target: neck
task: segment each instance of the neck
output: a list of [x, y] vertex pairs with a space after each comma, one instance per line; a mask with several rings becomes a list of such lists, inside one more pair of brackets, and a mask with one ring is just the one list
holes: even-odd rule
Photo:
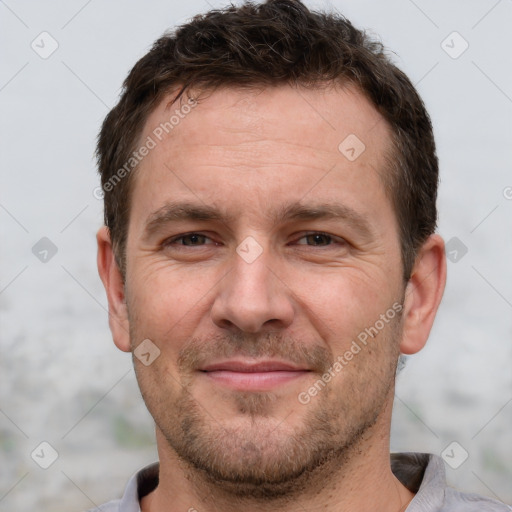
[[201, 471], [191, 467], [177, 456], [157, 429], [157, 438], [160, 460], [160, 480], [157, 489], [143, 499], [141, 505], [143, 512], [176, 512], [181, 511], [220, 512], [237, 512], [242, 506], [245, 512], [264, 512], [278, 509], [283, 512], [290, 512], [300, 510], [331, 512], [378, 509], [384, 512], [402, 512], [414, 495], [398, 481], [391, 471], [389, 452], [389, 436], [390, 410], [385, 410], [377, 423], [367, 431], [357, 444], [341, 455], [334, 456], [313, 472], [303, 475], [293, 483], [293, 491], [283, 497], [270, 499], [241, 498], [232, 494], [209, 479]]

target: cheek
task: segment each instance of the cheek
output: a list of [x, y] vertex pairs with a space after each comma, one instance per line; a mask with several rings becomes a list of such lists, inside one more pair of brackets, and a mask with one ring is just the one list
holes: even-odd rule
[[[197, 271], [191, 272], [167, 265], [153, 264], [142, 266], [136, 272], [132, 272], [131, 279], [127, 284], [127, 298], [130, 315], [130, 322], [137, 335], [158, 341], [164, 351], [169, 346], [175, 346], [179, 341], [189, 338], [208, 308], [208, 302], [211, 298], [209, 291], [213, 288], [209, 283], [208, 273]], [[174, 343], [169, 342], [174, 339]]]
[[306, 316], [308, 321], [324, 340], [330, 340], [331, 350], [336, 353], [343, 352], [348, 344], [361, 332], [375, 323], [392, 305], [399, 298], [390, 281], [386, 279], [385, 273], [377, 269], [374, 273], [363, 272], [357, 268], [340, 267], [314, 274], [305, 272], [296, 277], [293, 288], [294, 296], [299, 302], [299, 307]]

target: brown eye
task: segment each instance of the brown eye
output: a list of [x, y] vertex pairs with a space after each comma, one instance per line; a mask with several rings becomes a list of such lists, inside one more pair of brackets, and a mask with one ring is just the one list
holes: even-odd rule
[[180, 247], [200, 247], [213, 244], [213, 241], [209, 237], [203, 234], [199, 233], [192, 232], [192, 233], [183, 234], [172, 238], [165, 241], [162, 245], [165, 247], [171, 248], [172, 247], [176, 249]]
[[176, 240], [178, 243], [181, 242], [180, 245], [191, 246], [202, 245], [206, 243], [207, 237], [203, 235], [195, 233], [185, 235]]
[[332, 242], [332, 238], [330, 236], [323, 234], [312, 234], [314, 235], [309, 235], [306, 237], [309, 245], [328, 245]]
[[314, 233], [303, 236], [298, 242], [300, 245], [321, 246], [326, 246], [331, 244], [333, 240], [332, 236], [322, 233]]

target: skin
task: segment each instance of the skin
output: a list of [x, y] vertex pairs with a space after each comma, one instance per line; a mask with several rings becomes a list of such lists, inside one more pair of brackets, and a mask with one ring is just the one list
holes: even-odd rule
[[[395, 213], [383, 185], [384, 157], [390, 145], [389, 127], [363, 95], [351, 87], [308, 90], [281, 86], [257, 91], [225, 89], [209, 93], [142, 161], [135, 176], [128, 232], [126, 278], [123, 283], [106, 227], [98, 232], [98, 268], [109, 299], [110, 325], [115, 343], [121, 350], [131, 351], [148, 338], [161, 352], [148, 367], [134, 358], [139, 387], [155, 421], [160, 464], [160, 486], [141, 501], [143, 512], [190, 510], [207, 511], [293, 511], [378, 510], [393, 512], [404, 509], [414, 495], [392, 475], [389, 459], [389, 434], [398, 354], [414, 354], [425, 345], [444, 288], [446, 269], [443, 240], [434, 234], [421, 247], [409, 281], [403, 282], [398, 230]], [[249, 382], [245, 373], [237, 384], [201, 370], [210, 364], [231, 358], [250, 364], [265, 359], [291, 363], [296, 370], [293, 377], [275, 383]], [[307, 392], [364, 331], [399, 303], [404, 309], [380, 329], [306, 405], [298, 400], [299, 393]], [[172, 114], [171, 95], [150, 114], [141, 141]], [[355, 161], [349, 161], [337, 148], [349, 134], [356, 134], [367, 148]], [[177, 202], [182, 206], [216, 210], [216, 218], [175, 217]], [[323, 205], [343, 206], [342, 216], [306, 216], [303, 212]], [[174, 205], [173, 219], [147, 226], [166, 205]], [[286, 216], [292, 205], [302, 207], [303, 215]], [[249, 263], [242, 255], [258, 256]]]

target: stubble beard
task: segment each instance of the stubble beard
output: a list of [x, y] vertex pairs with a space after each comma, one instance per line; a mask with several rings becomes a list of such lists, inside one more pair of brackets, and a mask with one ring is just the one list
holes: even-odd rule
[[[239, 420], [235, 424], [228, 418], [224, 424], [212, 418], [206, 408], [207, 404], [201, 404], [192, 394], [193, 380], [184, 378], [178, 393], [162, 392], [162, 376], [150, 380], [140, 365], [136, 365], [137, 375], [144, 400], [168, 446], [185, 465], [190, 479], [224, 494], [244, 500], [270, 501], [289, 500], [319, 488], [336, 473], [341, 474], [354, 455], [361, 456], [361, 447], [371, 436], [372, 431], [392, 397], [398, 354], [398, 337], [402, 334], [398, 316], [374, 339], [369, 341], [347, 366], [306, 405], [299, 404], [295, 394], [285, 400], [295, 400], [302, 416], [300, 426], [292, 427], [279, 413], [279, 398], [274, 393], [232, 392], [230, 397]], [[279, 336], [270, 336], [255, 349], [249, 349], [252, 356], [256, 351], [267, 356], [282, 352], [287, 343]], [[239, 347], [243, 342], [241, 338], [222, 346]], [[190, 345], [198, 350], [206, 344], [195, 339]], [[327, 354], [317, 354], [318, 360], [327, 363]], [[199, 352], [195, 353], [186, 363], [197, 362]], [[336, 378], [344, 380], [342, 388], [336, 385]], [[324, 370], [334, 362], [333, 354]], [[315, 374], [315, 379], [321, 377], [321, 372]]]

